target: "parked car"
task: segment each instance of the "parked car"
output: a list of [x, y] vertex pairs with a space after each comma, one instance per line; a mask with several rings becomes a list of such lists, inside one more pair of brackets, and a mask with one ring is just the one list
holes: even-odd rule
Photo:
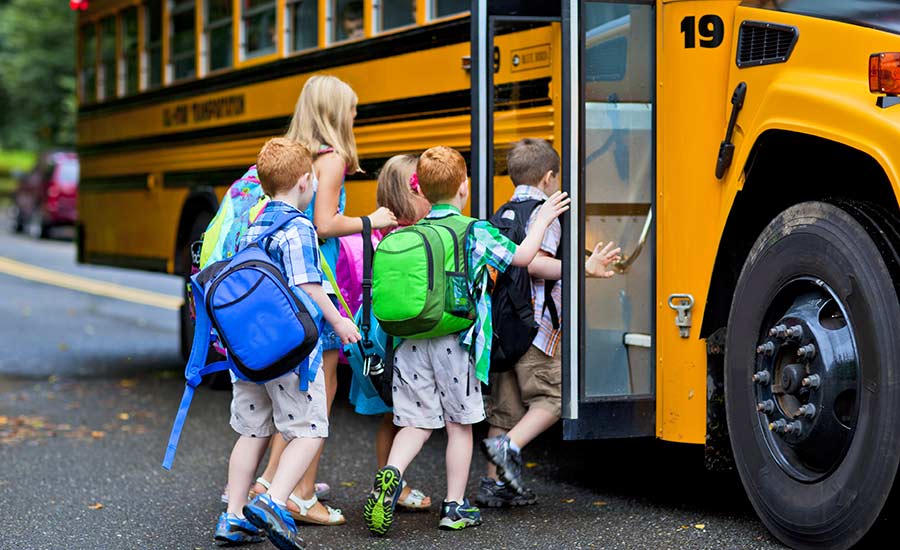
[[64, 225], [73, 225], [77, 218], [77, 193], [79, 178], [79, 161], [75, 152], [55, 151], [45, 153], [40, 156], [34, 168], [20, 179], [14, 198], [14, 225], [17, 232], [25, 231], [36, 238], [46, 238], [51, 228]]

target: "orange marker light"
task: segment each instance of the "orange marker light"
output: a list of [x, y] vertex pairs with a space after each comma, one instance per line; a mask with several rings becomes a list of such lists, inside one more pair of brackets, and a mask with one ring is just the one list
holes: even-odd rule
[[871, 54], [869, 61], [869, 79], [870, 91], [874, 93], [900, 94], [900, 52], [890, 52]]

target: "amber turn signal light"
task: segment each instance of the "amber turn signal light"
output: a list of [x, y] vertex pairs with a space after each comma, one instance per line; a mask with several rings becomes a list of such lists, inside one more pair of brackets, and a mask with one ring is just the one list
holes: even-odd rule
[[869, 79], [870, 91], [874, 93], [896, 94], [900, 94], [900, 52], [890, 52], [871, 54], [869, 61]]

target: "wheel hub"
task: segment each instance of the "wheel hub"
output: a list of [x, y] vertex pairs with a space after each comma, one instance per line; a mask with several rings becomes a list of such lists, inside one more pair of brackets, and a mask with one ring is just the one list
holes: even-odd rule
[[845, 454], [856, 428], [859, 363], [853, 332], [843, 306], [833, 291], [820, 280], [801, 278], [785, 286], [771, 302], [757, 350], [757, 359], [752, 380], [756, 412], [773, 458], [791, 476], [802, 481], [813, 481], [827, 475], [839, 465]]

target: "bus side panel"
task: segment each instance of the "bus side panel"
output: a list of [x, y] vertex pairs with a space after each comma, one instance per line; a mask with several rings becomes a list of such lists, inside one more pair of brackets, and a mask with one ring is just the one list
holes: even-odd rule
[[[724, 136], [731, 90], [727, 88], [729, 66], [733, 63], [732, 45], [734, 9], [739, 2], [731, 1], [687, 1], [662, 4], [658, 25], [657, 94], [657, 311], [656, 334], [657, 364], [657, 436], [668, 441], [699, 443], [705, 442], [707, 373], [705, 343], [699, 337], [707, 289], [725, 213], [719, 211], [724, 186], [714, 177], [718, 147]], [[675, 323], [677, 313], [668, 306], [668, 297], [673, 294], [693, 295], [692, 324], [688, 338], [682, 338]]]

